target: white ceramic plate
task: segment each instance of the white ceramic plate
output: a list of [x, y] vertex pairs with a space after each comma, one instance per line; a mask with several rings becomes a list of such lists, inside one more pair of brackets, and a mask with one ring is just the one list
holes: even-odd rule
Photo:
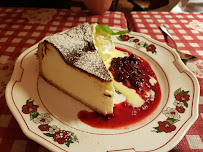
[[[124, 129], [98, 129], [89, 126], [80, 121], [77, 117], [77, 113], [81, 110], [91, 111], [87, 107], [45, 82], [39, 75], [38, 60], [36, 56], [37, 44], [22, 53], [16, 62], [14, 71], [6, 90], [6, 98], [9, 107], [26, 136], [37, 142], [52, 151], [63, 151], [76, 152], [80, 151], [93, 152], [110, 152], [121, 151], [125, 152], [146, 151], [167, 151], [173, 148], [183, 138], [187, 131], [195, 121], [198, 116], [199, 86], [198, 81], [182, 62], [176, 52], [167, 46], [142, 34], [132, 32], [128, 34], [131, 38], [127, 41], [121, 41], [116, 38], [119, 36], [113, 36], [116, 47], [124, 48], [135, 53], [149, 62], [157, 77], [161, 88], [161, 101], [155, 112], [141, 122]], [[140, 41], [135, 43], [133, 39], [137, 39]], [[119, 31], [115, 27], [114, 31]], [[155, 49], [156, 53], [152, 53]]]

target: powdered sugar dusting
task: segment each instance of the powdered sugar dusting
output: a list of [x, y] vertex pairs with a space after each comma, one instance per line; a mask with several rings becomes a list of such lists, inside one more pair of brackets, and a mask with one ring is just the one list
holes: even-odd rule
[[70, 29], [63, 33], [59, 33], [55, 34], [52, 36], [47, 37], [45, 40], [51, 43], [56, 47], [57, 47], [62, 54], [64, 56], [65, 60], [69, 61], [69, 57], [74, 55], [71, 54], [81, 54], [84, 47], [88, 45], [88, 41], [89, 43], [93, 43], [93, 40], [91, 40], [91, 31], [90, 27], [88, 23], [86, 23]]
[[96, 52], [90, 52], [90, 51], [85, 53], [73, 64], [77, 67], [79, 67], [84, 70], [89, 72], [90, 73], [95, 73], [93, 74], [102, 78], [102, 79], [106, 79], [108, 72], [105, 72], [103, 69], [105, 68], [104, 64], [99, 64], [102, 62], [103, 62], [100, 57], [98, 53]]
[[70, 64], [74, 65], [74, 66], [100, 78], [101, 79], [107, 81], [111, 81], [111, 78], [103, 62], [94, 46], [93, 41], [90, 24], [89, 26], [88, 22], [83, 24], [81, 24], [62, 33], [58, 33], [48, 37], [44, 40], [52, 44], [60, 51], [64, 58], [67, 63]]

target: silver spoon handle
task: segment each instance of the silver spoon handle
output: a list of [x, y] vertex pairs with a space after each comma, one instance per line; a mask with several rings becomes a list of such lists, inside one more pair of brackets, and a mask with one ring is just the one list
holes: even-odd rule
[[161, 26], [160, 24], [160, 29], [166, 34], [170, 37], [175, 45], [177, 52], [181, 52], [180, 51], [178, 47], [176, 42], [172, 36], [169, 32], [166, 26], [162, 24]]

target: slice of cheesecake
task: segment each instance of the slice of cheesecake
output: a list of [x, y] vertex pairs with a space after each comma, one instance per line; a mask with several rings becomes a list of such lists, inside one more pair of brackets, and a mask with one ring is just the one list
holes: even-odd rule
[[104, 115], [111, 114], [113, 113], [113, 102], [114, 90], [113, 86], [112, 79], [94, 45], [92, 36], [91, 27], [88, 23], [84, 23], [62, 33], [58, 33], [53, 35], [46, 38], [39, 44], [38, 49], [38, 53], [40, 69], [40, 75], [51, 84], [83, 103], [94, 110]]

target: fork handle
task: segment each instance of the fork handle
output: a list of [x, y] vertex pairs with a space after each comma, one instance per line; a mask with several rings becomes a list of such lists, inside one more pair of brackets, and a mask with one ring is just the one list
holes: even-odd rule
[[177, 52], [181, 52], [180, 51], [178, 47], [176, 42], [172, 36], [169, 32], [166, 26], [162, 24], [161, 26], [160, 24], [160, 29], [166, 34], [170, 37], [175, 45], [176, 49]]

